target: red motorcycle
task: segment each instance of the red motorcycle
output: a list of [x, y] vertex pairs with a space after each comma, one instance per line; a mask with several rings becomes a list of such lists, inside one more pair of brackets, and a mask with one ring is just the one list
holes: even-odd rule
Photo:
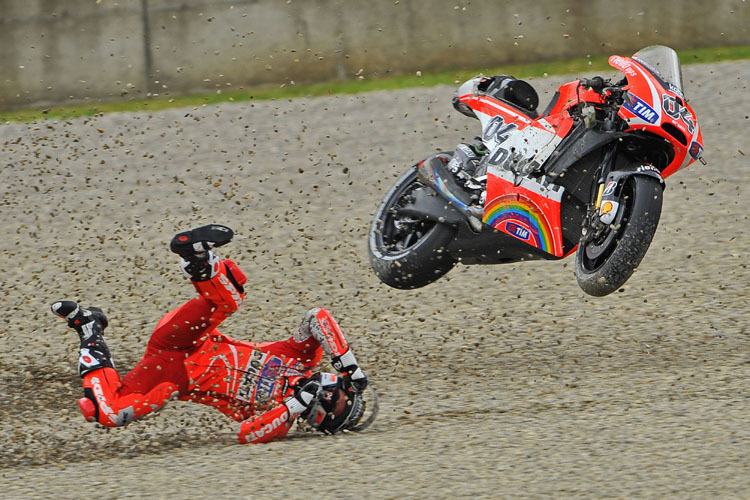
[[465, 264], [493, 264], [542, 259], [557, 260], [576, 252], [575, 272], [580, 287], [589, 295], [604, 296], [620, 288], [636, 269], [650, 245], [661, 215], [664, 179], [702, 157], [703, 143], [696, 116], [684, 98], [680, 62], [674, 50], [664, 46], [649, 46], [631, 57], [611, 56], [608, 63], [624, 75], [617, 83], [598, 77], [573, 81], [560, 87], [545, 110], [537, 114], [538, 94], [528, 83], [508, 76], [476, 77], [461, 85], [452, 101], [457, 111], [481, 121], [482, 135], [471, 144], [459, 144], [453, 152], [438, 152], [412, 166], [392, 187], [374, 216], [369, 235], [370, 263], [381, 281], [395, 288], [408, 289], [425, 286], [443, 276], [459, 261]]

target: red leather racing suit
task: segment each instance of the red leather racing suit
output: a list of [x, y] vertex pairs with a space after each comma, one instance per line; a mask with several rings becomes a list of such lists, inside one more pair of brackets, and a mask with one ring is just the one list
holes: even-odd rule
[[333, 357], [345, 354], [349, 349], [346, 339], [331, 314], [320, 307], [309, 311], [299, 328], [287, 339], [273, 342], [256, 343], [239, 341], [220, 333], [215, 327], [238, 308], [244, 298], [226, 278], [225, 268], [229, 266], [232, 275], [243, 285], [247, 279], [232, 261], [224, 260], [218, 273], [209, 281], [193, 283], [200, 295], [163, 316], [157, 325], [147, 345], [144, 355], [134, 368], [121, 379], [113, 368], [101, 368], [85, 375], [83, 381], [85, 397], [78, 402], [87, 419], [111, 427], [121, 426], [157, 409], [174, 397], [211, 406], [237, 421], [243, 422], [239, 436], [240, 442], [263, 442], [286, 435], [294, 419], [304, 409], [283, 404], [284, 400], [293, 394], [296, 381], [310, 376], [325, 352]]

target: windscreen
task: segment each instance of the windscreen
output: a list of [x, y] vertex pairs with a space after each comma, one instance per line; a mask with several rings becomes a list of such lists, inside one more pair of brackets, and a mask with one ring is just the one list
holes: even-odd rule
[[680, 61], [675, 51], [669, 47], [658, 45], [653, 45], [640, 50], [632, 58], [643, 64], [648, 69], [665, 82], [677, 89], [679, 94], [683, 94], [683, 85]]

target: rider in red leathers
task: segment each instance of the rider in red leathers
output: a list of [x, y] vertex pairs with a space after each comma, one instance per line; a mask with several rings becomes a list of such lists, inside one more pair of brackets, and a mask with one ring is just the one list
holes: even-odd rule
[[[103, 339], [103, 331], [109, 323], [101, 309], [91, 307], [86, 309], [71, 301], [59, 301], [52, 305], [53, 312], [66, 319], [69, 326], [76, 330], [81, 340], [78, 370], [83, 379], [84, 397], [77, 402], [86, 419], [108, 427], [123, 426], [162, 407], [168, 401], [175, 398], [209, 405], [241, 423], [238, 439], [240, 443], [266, 442], [286, 435], [295, 419], [301, 415], [316, 429], [328, 433], [360, 427], [366, 406], [361, 392], [367, 387], [367, 380], [337, 323], [329, 312], [321, 308], [311, 309], [289, 339], [274, 342], [256, 343], [238, 341], [220, 333], [216, 327], [242, 305], [245, 295], [246, 276], [232, 260], [220, 260], [211, 249], [229, 243], [234, 233], [226, 226], [212, 224], [175, 235], [170, 245], [173, 252], [181, 255], [181, 266], [199, 295], [165, 315], [156, 326], [142, 358], [131, 371], [121, 378]], [[313, 373], [324, 353], [328, 355], [339, 374]]]

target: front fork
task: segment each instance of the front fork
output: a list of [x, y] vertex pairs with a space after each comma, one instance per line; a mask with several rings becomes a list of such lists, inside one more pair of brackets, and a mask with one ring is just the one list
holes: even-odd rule
[[617, 143], [612, 141], [608, 146], [604, 153], [602, 164], [596, 183], [596, 193], [593, 204], [589, 203], [587, 207], [587, 212], [583, 222], [582, 233], [582, 242], [584, 245], [590, 242], [610, 224], [616, 215], [619, 204], [615, 201], [608, 200], [605, 204], [603, 201], [605, 195], [611, 195], [617, 187], [617, 183], [613, 181], [607, 183], [606, 181], [615, 164]]

